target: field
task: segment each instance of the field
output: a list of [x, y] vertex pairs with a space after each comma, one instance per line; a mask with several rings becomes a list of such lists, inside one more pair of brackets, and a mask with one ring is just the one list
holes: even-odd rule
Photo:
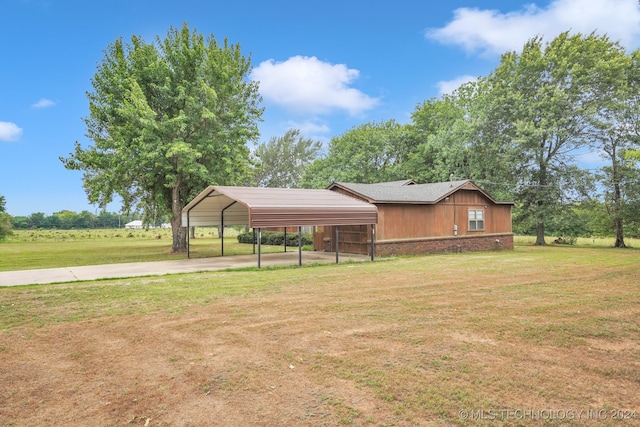
[[[104, 230], [18, 230], [5, 242], [0, 244], [0, 271], [92, 265], [131, 262], [154, 261], [186, 258], [185, 254], [171, 255], [171, 229], [106, 229]], [[202, 228], [197, 229], [196, 238], [190, 240], [191, 247], [190, 256], [196, 258], [217, 256], [221, 255], [221, 241], [218, 237], [216, 228]], [[224, 241], [225, 255], [251, 254], [253, 250], [252, 245], [238, 244], [235, 230], [226, 228]], [[262, 245], [263, 253], [282, 251], [282, 247]]]
[[0, 426], [117, 426], [290, 425], [294, 426], [569, 425], [640, 425], [640, 250], [617, 250], [594, 244], [588, 245], [535, 247], [520, 243], [514, 251], [441, 255], [255, 271], [231, 271], [0, 289]]

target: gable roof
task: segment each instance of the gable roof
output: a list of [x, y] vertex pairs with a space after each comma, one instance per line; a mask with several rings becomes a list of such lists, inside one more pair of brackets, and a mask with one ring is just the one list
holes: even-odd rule
[[217, 225], [247, 225], [253, 228], [260, 228], [294, 226], [333, 225], [357, 225], [377, 223], [377, 208], [373, 205], [358, 199], [326, 189], [302, 189], [214, 186], [209, 186], [182, 209], [182, 220], [184, 225], [196, 226]]
[[407, 179], [405, 180], [400, 180], [396, 181], [384, 182], [375, 184], [373, 185], [386, 186], [398, 186], [413, 185], [417, 184], [411, 179]]
[[479, 191], [492, 202], [496, 204], [514, 204], [511, 202], [499, 202], [495, 200], [487, 193], [470, 180], [461, 180], [423, 184], [415, 184], [412, 180], [410, 184], [400, 184], [408, 181], [397, 181], [384, 183], [370, 184], [363, 184], [339, 182], [335, 182], [327, 188], [331, 190], [342, 189], [363, 198], [369, 202], [378, 204], [387, 203], [416, 204], [434, 204], [449, 196], [453, 193], [461, 189]]

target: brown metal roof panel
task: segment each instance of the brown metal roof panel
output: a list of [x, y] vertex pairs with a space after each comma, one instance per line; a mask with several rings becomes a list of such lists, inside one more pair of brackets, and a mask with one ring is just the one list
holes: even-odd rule
[[303, 226], [326, 225], [356, 225], [373, 224], [377, 223], [377, 216], [364, 217], [361, 215], [344, 215], [339, 217], [333, 216], [326, 217], [315, 215], [304, 216], [306, 215], [294, 214], [296, 215], [261, 215], [252, 217], [250, 226], [254, 228], [265, 228], [285, 226]]
[[315, 225], [346, 225], [373, 224], [377, 223], [377, 207], [367, 204], [363, 207], [329, 206], [320, 208], [300, 207], [285, 208], [279, 207], [259, 207], [251, 208], [250, 213], [250, 226], [255, 227], [281, 226], [286, 225], [292, 226]]
[[355, 199], [342, 196], [336, 197], [335, 193], [328, 190], [306, 189], [272, 188], [242, 187], [215, 186], [216, 190], [225, 195], [236, 200], [240, 200], [249, 207], [264, 206], [291, 206], [295, 207], [310, 206], [315, 207], [320, 206], [354, 204], [363, 202], [357, 201], [351, 204]]
[[196, 225], [208, 225], [233, 224], [247, 224], [252, 227], [267, 227], [309, 225], [333, 225], [372, 224], [377, 223], [377, 208], [373, 205], [346, 195], [327, 190], [210, 186], [197, 196], [182, 211], [183, 224]]

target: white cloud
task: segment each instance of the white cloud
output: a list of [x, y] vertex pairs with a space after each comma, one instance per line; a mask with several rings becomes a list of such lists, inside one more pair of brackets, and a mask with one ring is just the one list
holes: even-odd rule
[[296, 129], [300, 130], [301, 134], [306, 135], [319, 134], [325, 134], [330, 132], [331, 130], [327, 124], [321, 123], [317, 123], [312, 121], [298, 122], [292, 121], [288, 121], [287, 126], [288, 124], [289, 129]]
[[586, 34], [594, 32], [601, 35], [607, 34], [611, 40], [618, 41], [629, 50], [640, 46], [640, 5], [637, 0], [554, 0], [544, 9], [532, 4], [528, 5], [521, 10], [503, 13], [497, 10], [483, 10], [476, 8], [461, 8], [454, 10], [454, 19], [442, 28], [434, 28], [427, 30], [426, 37], [448, 45], [457, 45], [472, 53], [479, 52], [484, 55], [495, 55], [510, 51], [520, 51], [527, 40], [535, 36], [542, 36], [546, 41], [550, 41], [563, 31]]
[[0, 121], [0, 141], [7, 141], [5, 142], [18, 141], [22, 134], [23, 130], [14, 123], [10, 122], [6, 122]]
[[41, 109], [51, 107], [56, 105], [55, 102], [45, 98], [43, 98], [30, 106], [33, 108], [37, 109]]
[[376, 106], [380, 100], [371, 97], [356, 89], [349, 87], [359, 76], [359, 71], [355, 69], [349, 69], [345, 64], [333, 64], [321, 61], [314, 57], [294, 56], [283, 62], [277, 62], [271, 59], [260, 63], [252, 72], [251, 79], [259, 82], [261, 95], [267, 100], [293, 111], [301, 113], [324, 114], [330, 113], [336, 110], [343, 110], [352, 115], [357, 115]]
[[464, 75], [455, 78], [451, 80], [443, 81], [438, 82], [437, 84], [439, 91], [439, 95], [451, 94], [462, 85], [465, 83], [477, 80], [477, 77], [469, 75]]

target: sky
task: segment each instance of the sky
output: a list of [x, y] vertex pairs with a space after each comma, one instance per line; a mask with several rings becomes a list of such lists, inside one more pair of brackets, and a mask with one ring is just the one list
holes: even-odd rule
[[[69, 156], [77, 140], [85, 148], [90, 145], [83, 119], [89, 115], [86, 93], [92, 90], [91, 81], [107, 47], [119, 37], [128, 42], [134, 34], [150, 43], [158, 36], [163, 39], [171, 26], [180, 28], [184, 22], [200, 33], [240, 44], [243, 55], [251, 57], [253, 68], [250, 78], [259, 82], [265, 111], [260, 126], [262, 143], [295, 127], [305, 136], [327, 144], [330, 139], [364, 123], [394, 120], [400, 123], [410, 122], [412, 112], [423, 102], [454, 90], [462, 83], [490, 73], [499, 63], [502, 52], [519, 51], [527, 40], [538, 35], [549, 41], [563, 31], [606, 34], [630, 51], [640, 47], [640, 5], [638, 0], [455, 0], [443, 1], [421, 0], [269, 0], [173, 0], [0, 0], [0, 195], [5, 197], [7, 213], [23, 217], [39, 211], [49, 215], [63, 210], [99, 212], [97, 206], [89, 204], [82, 183], [82, 172], [65, 170], [59, 158]], [[586, 168], [598, 160], [587, 153], [581, 160]], [[106, 209], [118, 213], [120, 206], [116, 201]]]

